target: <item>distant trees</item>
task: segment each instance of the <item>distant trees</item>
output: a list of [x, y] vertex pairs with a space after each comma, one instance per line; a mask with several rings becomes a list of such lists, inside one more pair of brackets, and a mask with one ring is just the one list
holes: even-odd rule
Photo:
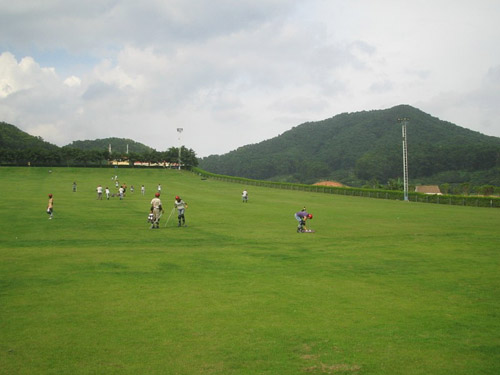
[[[162, 152], [154, 150], [142, 153], [134, 152], [127, 153], [117, 152], [113, 152], [109, 154], [108, 150], [97, 150], [93, 149], [85, 150], [65, 146], [65, 147], [47, 150], [45, 149], [25, 149], [13, 150], [0, 148], [0, 164], [7, 165], [55, 166], [102, 166], [107, 165], [109, 161], [113, 160], [128, 161], [129, 165], [133, 166], [135, 162], [139, 161], [147, 163], [178, 163], [179, 149], [174, 147]], [[182, 165], [186, 167], [197, 166], [198, 160], [193, 150], [182, 147], [181, 152]]]
[[30, 135], [27, 133], [22, 131], [13, 125], [4, 122], [0, 122], [0, 149], [19, 150], [24, 150], [28, 149], [37, 150], [46, 149], [44, 150], [58, 149], [58, 146], [51, 144], [48, 142], [44, 141], [42, 137], [38, 137]]
[[387, 190], [397, 190], [402, 191], [404, 187], [403, 181], [402, 180], [398, 178], [399, 179], [389, 179], [387, 183]]
[[130, 139], [112, 137], [110, 138], [99, 139], [91, 140], [75, 141], [68, 145], [68, 147], [81, 149], [82, 150], [108, 150], [109, 145], [113, 146], [112, 147], [112, 152], [124, 153], [131, 152], [140, 153], [144, 153], [148, 151], [152, 151], [153, 149], [143, 144], [137, 142]]
[[492, 185], [484, 185], [479, 188], [479, 192], [481, 195], [488, 196], [492, 195], [494, 193], [495, 187]]
[[[126, 162], [133, 166], [135, 162], [140, 161], [148, 163], [177, 163], [179, 158], [179, 148], [173, 147], [163, 152], [159, 152], [147, 146], [129, 139], [111, 138], [82, 141], [76, 141], [67, 146], [61, 147], [46, 142], [40, 137], [32, 136], [9, 124], [0, 121], [0, 164], [7, 165], [58, 166], [100, 166], [107, 165], [110, 160], [118, 160]], [[182, 165], [188, 167], [198, 165], [198, 160], [194, 151], [182, 146], [181, 151]], [[108, 151], [111, 144], [111, 155]]]
[[341, 114], [322, 121], [301, 124], [274, 138], [255, 144], [244, 146], [223, 155], [211, 155], [200, 160], [200, 167], [210, 172], [241, 177], [270, 180], [308, 183], [326, 179], [332, 179], [351, 186], [362, 186], [376, 180], [382, 183], [403, 177], [401, 126], [396, 122], [399, 117], [409, 117], [408, 134], [408, 156], [410, 180], [426, 180], [427, 184], [449, 183], [451, 192], [453, 183], [470, 182], [475, 185], [489, 184], [500, 186], [500, 139], [475, 132], [438, 119], [410, 106], [404, 105], [385, 110]]
[[386, 149], [384, 150], [380, 149], [375, 151], [366, 153], [356, 161], [355, 168], [355, 173], [360, 179], [368, 181], [374, 179], [381, 181], [386, 181], [401, 175], [402, 167], [401, 158], [395, 150]]
[[444, 194], [448, 194], [450, 191], [450, 184], [448, 183], [443, 183], [440, 187], [440, 191]]
[[460, 185], [461, 189], [461, 193], [464, 195], [468, 195], [471, 189], [471, 183], [469, 182], [465, 182], [461, 184]]
[[[192, 149], [188, 149], [182, 145], [181, 150], [181, 160], [182, 164], [184, 164], [188, 166], [198, 166], [199, 161], [197, 159], [195, 151]], [[170, 149], [174, 154], [177, 149], [177, 154], [178, 152], [178, 148], [173, 147]]]

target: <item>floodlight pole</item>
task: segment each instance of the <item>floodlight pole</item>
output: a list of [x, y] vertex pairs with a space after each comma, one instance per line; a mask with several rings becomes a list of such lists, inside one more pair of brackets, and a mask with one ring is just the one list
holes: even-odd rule
[[179, 148], [178, 163], [179, 164], [178, 169], [181, 170], [181, 134], [183, 130], [183, 128], [177, 128], [179, 144]]
[[407, 137], [407, 131], [406, 127], [409, 120], [409, 118], [401, 118], [397, 120], [402, 124], [402, 132], [403, 154], [403, 167], [404, 197], [404, 201], [408, 201], [408, 160]]

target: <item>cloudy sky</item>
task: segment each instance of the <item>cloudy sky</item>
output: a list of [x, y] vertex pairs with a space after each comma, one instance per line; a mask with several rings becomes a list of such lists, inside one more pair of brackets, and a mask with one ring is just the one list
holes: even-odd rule
[[228, 152], [241, 146], [271, 138], [303, 122], [321, 120], [341, 113], [388, 108], [401, 104], [409, 104], [439, 118], [488, 135], [500, 137], [500, 1], [496, 0], [348, 0], [43, 0], [0, 0], [0, 120], [60, 146], [79, 140], [111, 137], [130, 138], [162, 151], [181, 144], [193, 149], [199, 157]]

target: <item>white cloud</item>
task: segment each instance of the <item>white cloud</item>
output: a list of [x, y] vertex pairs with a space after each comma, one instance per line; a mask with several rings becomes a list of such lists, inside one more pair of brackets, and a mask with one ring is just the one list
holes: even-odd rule
[[32, 57], [24, 57], [18, 63], [15, 57], [10, 52], [5, 52], [0, 55], [0, 88], [1, 86], [0, 96], [4, 98], [10, 95], [23, 91], [29, 90], [40, 85], [49, 85], [57, 80], [54, 69], [50, 68], [42, 68], [36, 63]]
[[64, 84], [70, 87], [77, 87], [81, 85], [81, 79], [75, 76], [70, 76], [64, 80]]
[[468, 90], [453, 92], [442, 92], [432, 97], [427, 101], [422, 101], [421, 105], [428, 109], [432, 113], [439, 113], [441, 119], [449, 121], [459, 125], [491, 135], [500, 136], [499, 122], [500, 116], [500, 109], [497, 107], [500, 102], [500, 65], [489, 69], [483, 77], [476, 87], [472, 87]]
[[344, 112], [386, 108], [403, 103], [411, 104], [437, 117], [492, 135], [500, 136], [499, 81], [500, 51], [496, 48], [500, 35], [496, 20], [500, 6], [495, 0], [484, 0], [472, 5], [467, 1], [425, 0], [411, 3], [383, 0], [375, 2], [257, 0], [252, 1], [150, 0], [138, 2], [50, 0], [43, 2], [0, 3], [0, 119], [60, 145], [79, 139], [92, 139], [113, 136], [131, 138], [161, 150], [178, 144], [177, 127], [183, 127], [182, 141], [200, 155], [227, 152], [240, 146], [273, 137], [302, 122], [320, 120]]

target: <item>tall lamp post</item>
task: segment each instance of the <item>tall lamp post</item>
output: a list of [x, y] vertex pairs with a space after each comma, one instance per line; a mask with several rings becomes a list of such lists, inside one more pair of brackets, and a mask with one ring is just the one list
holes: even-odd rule
[[183, 128], [177, 128], [179, 144], [179, 148], [178, 163], [179, 164], [178, 169], [181, 170], [181, 138], [181, 134], [183, 130]]
[[406, 127], [409, 120], [409, 118], [401, 118], [397, 120], [402, 124], [402, 131], [403, 153], [403, 167], [404, 197], [404, 201], [408, 201], [408, 157], [407, 140], [407, 136]]

